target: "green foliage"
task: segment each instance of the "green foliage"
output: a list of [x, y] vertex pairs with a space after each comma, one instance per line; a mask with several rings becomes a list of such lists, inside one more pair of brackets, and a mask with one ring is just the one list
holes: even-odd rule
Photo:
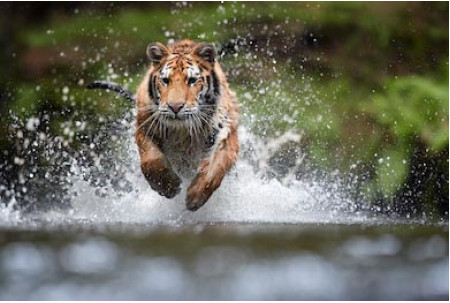
[[431, 78], [427, 78], [420, 76], [411, 76], [391, 79], [387, 80], [385, 93], [376, 95], [370, 111], [376, 118], [379, 123], [386, 127], [386, 130], [398, 140], [403, 141], [409, 141], [413, 138], [417, 137], [434, 151], [439, 151], [446, 146], [448, 146], [448, 117], [449, 99], [448, 82], [437, 81]]
[[[149, 42], [186, 38], [225, 44], [231, 39], [245, 39], [252, 43], [237, 50], [237, 55], [222, 57], [222, 63], [240, 100], [242, 120], [261, 136], [276, 136], [289, 129], [304, 133], [303, 144], [314, 164], [325, 170], [337, 168], [347, 173], [356, 164], [373, 169], [374, 176], [368, 187], [375, 196], [380, 192], [386, 197], [392, 197], [408, 177], [414, 144], [419, 141], [435, 154], [442, 152], [449, 144], [448, 125], [448, 3], [285, 2], [245, 3], [226, 2], [222, 3], [154, 3], [129, 5], [115, 2], [102, 7], [92, 4], [70, 12], [52, 14], [37, 25], [25, 18], [22, 25], [12, 28], [11, 41], [17, 49], [13, 53], [22, 59], [13, 64], [8, 48], [4, 49], [1, 81], [12, 97], [0, 108], [1, 118], [7, 116], [9, 111], [25, 119], [47, 112], [57, 113], [52, 118], [47, 132], [62, 136], [69, 120], [89, 120], [93, 117], [118, 118], [130, 104], [107, 92], [86, 91], [84, 85], [93, 80], [104, 79], [124, 84], [134, 91], [146, 67], [145, 48]], [[89, 121], [93, 130], [102, 123]], [[3, 139], [0, 143], [7, 149], [9, 143]], [[0, 128], [0, 134], [7, 134], [4, 128]], [[1, 32], [9, 33], [4, 26]], [[0, 91], [0, 97], [8, 94]]]
[[377, 161], [376, 174], [374, 181], [378, 190], [380, 190], [386, 199], [391, 200], [396, 192], [400, 189], [404, 182], [407, 175], [409, 166], [410, 148], [409, 146], [400, 144], [392, 145], [383, 149], [381, 154]]
[[387, 142], [380, 141], [380, 152], [375, 163], [375, 178], [370, 186], [380, 191], [386, 199], [391, 200], [395, 192], [399, 190], [405, 181], [409, 167], [409, 161], [414, 147], [418, 142], [428, 147], [431, 154], [435, 154], [441, 152], [447, 148], [449, 143], [448, 120], [449, 97], [448, 84], [448, 70], [443, 70], [444, 74], [439, 80], [429, 77], [420, 76], [394, 77], [387, 79], [384, 91], [375, 95], [372, 102], [363, 106], [364, 110], [378, 123], [388, 139]]

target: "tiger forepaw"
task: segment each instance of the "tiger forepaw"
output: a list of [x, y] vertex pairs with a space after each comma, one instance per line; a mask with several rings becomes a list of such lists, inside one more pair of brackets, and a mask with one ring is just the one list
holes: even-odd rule
[[199, 178], [195, 178], [189, 187], [187, 192], [186, 203], [186, 208], [191, 211], [195, 211], [205, 204], [212, 194], [215, 188], [212, 187], [210, 182], [203, 181]]
[[151, 188], [160, 194], [160, 195], [170, 199], [174, 197], [181, 192], [181, 179], [173, 172], [167, 169], [164, 170], [156, 173], [156, 172], [147, 173], [146, 178]]
[[179, 185], [180, 184], [176, 185], [169, 184], [162, 187], [157, 188], [159, 189], [153, 188], [153, 189], [157, 191], [160, 195], [170, 199], [174, 197], [180, 193], [181, 191], [181, 187], [180, 189]]

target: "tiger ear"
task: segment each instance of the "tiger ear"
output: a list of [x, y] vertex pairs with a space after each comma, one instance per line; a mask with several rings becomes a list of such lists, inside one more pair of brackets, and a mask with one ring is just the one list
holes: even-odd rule
[[164, 57], [168, 55], [169, 52], [166, 46], [161, 43], [157, 42], [153, 43], [150, 43], [147, 48], [146, 52], [147, 56], [152, 63], [156, 64], [161, 62]]
[[215, 48], [213, 44], [207, 43], [202, 43], [195, 47], [193, 53], [202, 59], [208, 61], [212, 63], [214, 63], [217, 53]]

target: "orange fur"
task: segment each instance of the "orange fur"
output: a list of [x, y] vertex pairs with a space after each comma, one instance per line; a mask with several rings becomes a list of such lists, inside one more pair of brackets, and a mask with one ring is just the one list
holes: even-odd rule
[[[239, 150], [239, 145], [237, 135], [238, 107], [235, 95], [229, 88], [226, 78], [218, 62], [214, 60], [215, 53], [213, 47], [207, 44], [198, 44], [189, 40], [184, 40], [167, 47], [159, 43], [149, 45], [147, 52], [152, 63], [137, 91], [137, 128], [135, 136], [139, 150], [142, 171], [150, 186], [162, 195], [171, 198], [179, 193], [180, 179], [175, 171], [183, 172], [184, 166], [195, 168], [195, 173], [187, 192], [186, 205], [189, 210], [196, 210], [203, 205], [220, 185], [225, 175], [236, 161]], [[207, 138], [214, 138], [212, 147], [205, 143]]]

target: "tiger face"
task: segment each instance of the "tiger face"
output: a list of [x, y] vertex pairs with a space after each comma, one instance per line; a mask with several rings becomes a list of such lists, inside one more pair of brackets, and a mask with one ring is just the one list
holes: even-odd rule
[[189, 41], [184, 44], [180, 44], [175, 48], [169, 48], [160, 43], [154, 43], [149, 45], [147, 49], [147, 55], [152, 63], [153, 67], [153, 71], [150, 75], [148, 91], [150, 98], [153, 102], [161, 116], [170, 123], [182, 122], [189, 120], [201, 121], [207, 113], [212, 111], [220, 95], [220, 86], [219, 79], [215, 73], [214, 68], [216, 53], [214, 47], [210, 44], [197, 44]]

